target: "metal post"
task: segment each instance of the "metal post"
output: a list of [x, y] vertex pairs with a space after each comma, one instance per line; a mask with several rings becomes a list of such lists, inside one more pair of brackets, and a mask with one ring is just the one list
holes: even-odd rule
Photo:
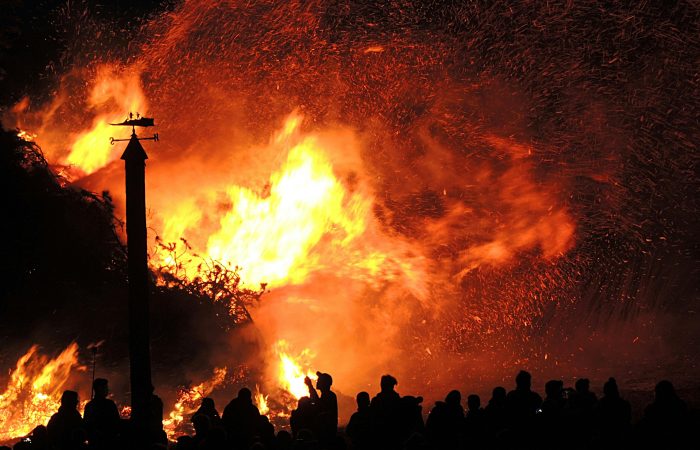
[[151, 446], [148, 441], [151, 416], [151, 403], [152, 388], [150, 358], [149, 305], [149, 292], [147, 258], [147, 239], [145, 193], [145, 162], [147, 156], [135, 133], [134, 131], [121, 159], [125, 161], [126, 181], [126, 218], [128, 259], [129, 331], [131, 396], [131, 420], [134, 428], [136, 441], [145, 448]]

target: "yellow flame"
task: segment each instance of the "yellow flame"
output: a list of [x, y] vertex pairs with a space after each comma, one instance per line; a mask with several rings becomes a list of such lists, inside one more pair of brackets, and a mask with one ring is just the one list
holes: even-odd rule
[[28, 142], [34, 142], [38, 135], [25, 130], [18, 130], [17, 136], [21, 139]]
[[261, 415], [267, 415], [270, 411], [268, 404], [268, 397], [260, 392], [259, 388], [256, 384], [256, 392], [254, 397], [254, 401]]
[[293, 148], [289, 153], [285, 166], [270, 177], [271, 189], [269, 197], [262, 198], [247, 188], [235, 186], [229, 188], [227, 193], [233, 204], [233, 209], [220, 219], [220, 230], [208, 239], [208, 254], [217, 260], [226, 261], [235, 260], [247, 282], [255, 284], [266, 282], [272, 287], [284, 284], [298, 284], [304, 281], [315, 263], [314, 258], [308, 258], [312, 249], [328, 231], [341, 232], [343, 239], [350, 239], [364, 231], [365, 224], [361, 215], [345, 208], [345, 190], [335, 177], [330, 162], [315, 146], [315, 141], [309, 138]]
[[[278, 380], [280, 387], [288, 392], [298, 399], [304, 396], [308, 396], [309, 392], [304, 380], [308, 376], [311, 380], [316, 380], [316, 375], [309, 368], [309, 361], [315, 356], [310, 349], [306, 348], [296, 357], [294, 357], [288, 353], [288, 343], [284, 340], [280, 340], [275, 344], [274, 349], [279, 358], [278, 375]], [[303, 364], [307, 368], [302, 368]]]
[[27, 435], [38, 425], [47, 423], [49, 419], [58, 409], [62, 392], [73, 368], [83, 369], [78, 363], [78, 347], [76, 343], [71, 343], [64, 351], [55, 358], [50, 360], [45, 356], [38, 354], [38, 346], [34, 344], [17, 362], [15, 368], [12, 372], [5, 391], [0, 394], [0, 442]]

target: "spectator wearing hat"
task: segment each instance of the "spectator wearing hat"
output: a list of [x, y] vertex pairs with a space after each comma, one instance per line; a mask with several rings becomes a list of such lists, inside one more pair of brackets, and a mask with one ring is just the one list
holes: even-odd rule
[[[331, 390], [332, 382], [332, 378], [330, 374], [321, 372], [317, 372], [316, 388], [314, 389], [313, 384], [310, 378], [306, 377], [305, 382], [308, 387], [311, 401], [315, 406], [316, 414], [315, 412], [314, 431], [318, 438], [319, 442], [324, 443], [332, 442], [336, 437], [338, 425], [338, 407], [336, 394]], [[317, 390], [321, 392], [320, 397]]]

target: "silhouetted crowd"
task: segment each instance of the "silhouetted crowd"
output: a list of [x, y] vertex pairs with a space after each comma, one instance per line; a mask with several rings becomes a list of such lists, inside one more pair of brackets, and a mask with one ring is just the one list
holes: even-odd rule
[[[194, 435], [178, 437], [176, 443], [168, 443], [162, 425], [162, 402], [154, 395], [151, 441], [139, 448], [186, 450], [367, 450], [432, 449], [436, 450], [489, 449], [698, 449], [698, 418], [677, 395], [672, 384], [665, 380], [656, 384], [654, 401], [645, 408], [642, 419], [633, 424], [631, 404], [621, 397], [616, 380], [611, 377], [604, 385], [601, 399], [591, 391], [589, 380], [584, 378], [577, 380], [574, 388], [565, 388], [562, 381], [552, 379], [545, 384], [545, 399], [531, 389], [531, 374], [522, 370], [515, 378], [515, 388], [508, 393], [504, 387], [495, 387], [485, 407], [477, 394], [467, 396], [465, 412], [460, 391], [453, 390], [431, 408], [424, 421], [422, 397], [402, 396], [396, 392], [397, 380], [391, 375], [381, 376], [380, 391], [372, 399], [366, 391], [356, 395], [357, 408], [344, 430], [338, 428], [338, 405], [331, 374], [318, 372], [315, 387], [309, 378], [304, 379], [310, 395], [301, 398], [289, 421], [291, 432], [286, 430], [275, 431], [267, 416], [259, 413], [248, 388], [241, 389], [219, 415], [213, 399], [204, 398], [199, 409], [191, 417]], [[59, 409], [45, 426], [40, 426], [14, 446], [14, 450], [114, 450], [135, 447], [127, 440], [128, 421], [121, 420], [115, 403], [108, 398], [108, 380], [98, 378], [94, 383], [94, 398], [86, 405], [83, 418], [79, 413], [77, 392], [64, 391]]]

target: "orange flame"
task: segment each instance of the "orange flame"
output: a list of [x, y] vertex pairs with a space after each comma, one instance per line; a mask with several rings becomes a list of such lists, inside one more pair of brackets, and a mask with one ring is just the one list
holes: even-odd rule
[[[77, 76], [92, 77], [91, 81], [86, 80], [85, 84], [90, 86], [90, 91], [86, 94], [68, 93], [63, 87], [50, 103], [36, 110], [31, 107], [29, 99], [25, 97], [5, 114], [4, 121], [20, 129], [19, 137], [29, 141], [36, 141], [52, 165], [69, 166], [73, 169], [62, 173], [72, 179], [93, 173], [118, 158], [121, 154], [115, 146], [110, 145], [109, 137], [125, 137], [119, 133], [125, 129], [112, 127], [110, 123], [122, 122], [129, 112], [145, 112], [148, 106], [141, 86], [140, 71], [134, 68], [125, 69], [116, 64], [105, 63], [98, 66], [94, 72], [75, 70]], [[80, 103], [80, 115], [70, 109], [75, 97], [85, 99]], [[87, 76], [82, 72], [91, 72]]]
[[[230, 185], [225, 190], [225, 196], [231, 207], [218, 218], [218, 228], [205, 237], [207, 251], [197, 250], [226, 265], [240, 267], [241, 279], [254, 285], [265, 283], [270, 287], [304, 284], [312, 272], [330, 268], [337, 272], [345, 272], [349, 277], [371, 279], [380, 274], [385, 278], [405, 277], [419, 292], [422, 288], [421, 270], [414, 261], [399, 254], [397, 243], [382, 245], [378, 239], [371, 248], [358, 239], [373, 232], [372, 197], [368, 191], [360, 189], [350, 193], [336, 174], [329, 154], [317, 136], [300, 136], [298, 130], [303, 118], [293, 113], [272, 141], [276, 151], [286, 152], [286, 160], [280, 169], [272, 173], [265, 191], [260, 193], [246, 187]], [[176, 242], [184, 235], [196, 232], [204, 218], [202, 205], [193, 198], [186, 198], [164, 212], [162, 239], [167, 242]], [[192, 277], [198, 262], [190, 261], [189, 268], [185, 263], [184, 271]], [[153, 264], [166, 265], [175, 263], [168, 254]]]
[[167, 418], [163, 420], [163, 426], [169, 439], [174, 440], [177, 433], [190, 431], [188, 421], [190, 417], [199, 407], [202, 399], [209, 395], [213, 390], [224, 382], [227, 372], [227, 367], [214, 368], [214, 375], [208, 380], [206, 380], [195, 386], [188, 389], [182, 389], [179, 393], [178, 398]]
[[4, 392], [0, 394], [0, 442], [27, 435], [38, 425], [47, 423], [51, 415], [55, 413], [60, 405], [60, 398], [65, 385], [73, 369], [83, 369], [78, 363], [78, 345], [73, 342], [54, 359], [50, 359], [38, 353], [38, 346], [34, 345], [18, 360], [15, 367], [10, 376], [7, 387]]
[[258, 408], [259, 412], [263, 415], [267, 415], [270, 411], [268, 404], [268, 396], [263, 394], [260, 391], [258, 386], [256, 384], [256, 392], [254, 396], [254, 402]]
[[108, 107], [109, 112], [98, 114], [93, 120], [92, 130], [78, 134], [72, 143], [70, 152], [65, 159], [64, 164], [76, 166], [86, 173], [90, 174], [103, 167], [121, 155], [109, 144], [109, 137], [115, 135], [115, 128], [111, 127], [108, 123], [120, 122], [127, 112], [145, 111], [147, 104], [141, 88], [139, 74], [133, 73], [123, 75], [119, 73], [112, 66], [102, 66], [97, 73], [97, 81], [92, 90], [88, 102], [88, 106], [93, 109]]

